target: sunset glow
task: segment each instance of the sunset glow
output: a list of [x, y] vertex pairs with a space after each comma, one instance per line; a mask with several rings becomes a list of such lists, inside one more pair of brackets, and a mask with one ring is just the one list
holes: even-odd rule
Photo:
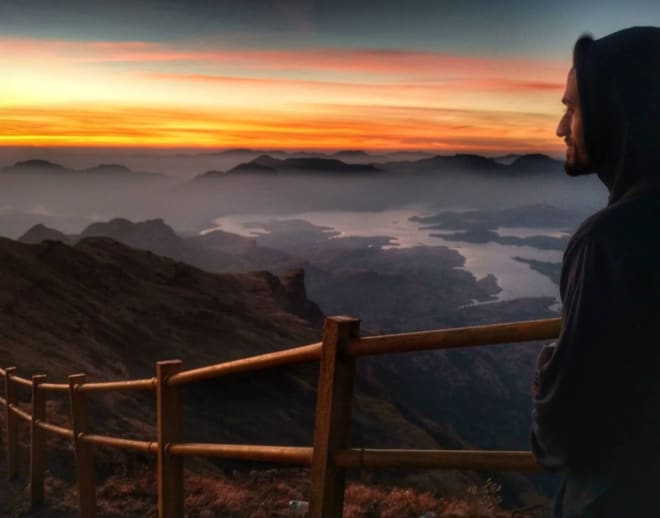
[[435, 52], [359, 49], [262, 50], [210, 48], [206, 45], [163, 44], [134, 41], [116, 42], [2, 38], [0, 65], [14, 72], [0, 84], [0, 145], [259, 147], [334, 149], [342, 148], [460, 150], [557, 150], [553, 133], [566, 65], [562, 62], [515, 59], [490, 59]]

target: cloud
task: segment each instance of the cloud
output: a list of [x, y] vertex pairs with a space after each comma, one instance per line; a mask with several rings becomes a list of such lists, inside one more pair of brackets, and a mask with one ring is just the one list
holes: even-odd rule
[[226, 65], [237, 66], [245, 69], [275, 72], [301, 71], [323, 73], [358, 73], [362, 75], [370, 73], [387, 76], [402, 76], [429, 80], [465, 78], [469, 79], [500, 77], [529, 81], [530, 76], [539, 82], [563, 80], [565, 73], [565, 63], [559, 61], [518, 58], [492, 58], [457, 55], [439, 52], [391, 49], [347, 48], [259, 49], [224, 48], [220, 44], [210, 48], [201, 44], [178, 44], [134, 41], [121, 41], [117, 42], [93, 41], [39, 40], [20, 38], [0, 38], [0, 45], [3, 49], [6, 57], [11, 55], [24, 59], [54, 59], [67, 63], [111, 63], [124, 62], [135, 63], [188, 62], [192, 64]]
[[526, 121], [521, 125], [511, 113], [429, 109], [425, 112], [420, 107], [408, 113], [405, 108], [341, 106], [333, 106], [325, 112], [314, 109], [288, 114], [237, 110], [219, 112], [204, 110], [161, 108], [140, 109], [133, 106], [114, 106], [106, 108], [72, 106], [58, 107], [8, 108], [0, 111], [0, 145], [102, 145], [188, 147], [220, 147], [243, 146], [256, 147], [401, 149], [458, 150], [473, 149], [495, 151], [526, 150], [557, 151], [559, 147], [550, 128], [554, 122], [540, 115], [528, 114]]
[[166, 43], [135, 41], [88, 41], [42, 40], [0, 37], [0, 64], [13, 71], [8, 81], [0, 84], [0, 145], [35, 142], [120, 145], [198, 146], [255, 145], [280, 148], [283, 142], [292, 147], [405, 147], [422, 142], [433, 148], [444, 149], [446, 145], [461, 146], [516, 143], [517, 148], [554, 149], [555, 104], [558, 108], [565, 73], [563, 63], [517, 58], [493, 58], [424, 51], [352, 48], [263, 49], [227, 48], [217, 43]]

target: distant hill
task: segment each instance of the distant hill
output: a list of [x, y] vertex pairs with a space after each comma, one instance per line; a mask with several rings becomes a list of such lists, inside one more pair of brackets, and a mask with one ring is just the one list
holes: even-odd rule
[[37, 224], [29, 229], [28, 231], [18, 238], [18, 241], [27, 244], [37, 244], [47, 240], [54, 241], [59, 241], [68, 244], [74, 244], [77, 240], [77, 236], [68, 236], [57, 230], [47, 227], [42, 224]]
[[347, 162], [352, 162], [370, 160], [373, 156], [361, 150], [344, 150], [333, 153], [328, 156]]
[[1, 172], [12, 174], [28, 174], [33, 173], [37, 174], [60, 175], [78, 175], [79, 177], [90, 176], [100, 176], [133, 178], [142, 177], [160, 177], [164, 175], [158, 173], [138, 172], [134, 171], [122, 164], [102, 164], [85, 169], [80, 170], [68, 168], [62, 165], [45, 160], [37, 159], [17, 162], [10, 166], [4, 167]]
[[3, 172], [12, 173], [39, 172], [50, 172], [48, 173], [66, 172], [70, 171], [63, 166], [46, 160], [35, 159], [24, 161], [19, 161], [12, 165], [2, 169]]
[[373, 165], [365, 164], [350, 164], [337, 159], [309, 157], [310, 158], [290, 158], [280, 159], [274, 158], [268, 155], [262, 155], [249, 162], [241, 164], [229, 170], [226, 174], [244, 174], [246, 173], [271, 175], [277, 173], [302, 173], [307, 172], [325, 174], [375, 173], [382, 171]]
[[179, 255], [184, 241], [161, 219], [148, 220], [143, 222], [134, 223], [121, 217], [107, 222], [100, 222], [92, 224], [82, 231], [79, 237], [81, 239], [88, 237], [108, 237], [135, 248], [149, 250], [164, 256], [173, 257]]
[[492, 158], [471, 154], [458, 154], [449, 156], [440, 155], [419, 160], [387, 162], [380, 166], [394, 173], [404, 173], [408, 174], [421, 173], [434, 173], [445, 171], [498, 174], [509, 176], [517, 176], [523, 174], [554, 172], [561, 169], [562, 162], [542, 154], [508, 155], [502, 157]]
[[119, 164], [101, 164], [99, 165], [85, 170], [82, 172], [89, 174], [134, 174], [134, 172], [127, 167], [123, 165]]
[[561, 170], [563, 167], [563, 162], [552, 158], [543, 154], [527, 154], [516, 158], [510, 165], [510, 169], [520, 173], [541, 173], [549, 171]]
[[458, 154], [449, 156], [439, 155], [433, 157], [415, 160], [388, 162], [380, 165], [389, 171], [408, 174], [435, 172], [446, 170], [459, 171], [482, 172], [496, 172], [505, 170], [506, 166], [500, 164], [493, 159], [478, 155], [470, 154]]
[[403, 161], [419, 160], [433, 157], [435, 154], [421, 151], [399, 151], [397, 152], [390, 152], [382, 154], [381, 153], [370, 155], [370, 157], [374, 162]]
[[213, 231], [201, 236], [181, 237], [161, 219], [149, 220], [135, 223], [122, 218], [117, 218], [109, 221], [93, 223], [87, 227], [78, 235], [67, 235], [39, 224], [32, 227], [18, 239], [22, 243], [39, 243], [45, 240], [54, 240], [72, 244], [89, 237], [103, 237], [113, 239], [123, 244], [137, 249], [146, 250], [159, 255], [187, 263], [210, 272], [244, 272], [267, 269], [271, 271], [282, 272], [295, 266], [300, 263], [284, 252], [263, 246], [258, 246], [255, 239], [219, 231]]

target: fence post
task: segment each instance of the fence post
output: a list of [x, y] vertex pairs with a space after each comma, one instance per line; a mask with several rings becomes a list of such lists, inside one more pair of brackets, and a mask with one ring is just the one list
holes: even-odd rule
[[168, 449], [170, 444], [180, 442], [183, 437], [183, 408], [182, 389], [181, 385], [171, 386], [167, 384], [168, 377], [181, 371], [182, 364], [181, 360], [159, 361], [156, 366], [157, 386], [157, 427], [158, 449], [158, 518], [183, 518], [184, 508], [183, 481], [183, 457], [169, 454]]
[[96, 492], [92, 449], [92, 445], [81, 440], [82, 436], [88, 431], [88, 411], [86, 394], [78, 389], [79, 385], [86, 382], [86, 374], [76, 374], [68, 377], [72, 421], [73, 437], [77, 481], [79, 493], [80, 514], [81, 518], [90, 518], [96, 516]]
[[8, 479], [11, 480], [15, 478], [19, 475], [19, 450], [18, 427], [18, 417], [11, 411], [10, 406], [17, 404], [17, 400], [16, 387], [12, 379], [16, 372], [16, 367], [8, 367], [5, 371], [5, 388], [6, 410], [7, 442], [7, 463]]
[[38, 507], [44, 503], [44, 474], [46, 465], [45, 450], [45, 434], [43, 430], [38, 427], [38, 423], [45, 420], [45, 414], [46, 410], [45, 406], [46, 400], [44, 391], [39, 390], [39, 385], [46, 381], [46, 375], [34, 375], [32, 378], [32, 412], [30, 462], [30, 502], [32, 508]]
[[342, 516], [345, 484], [345, 470], [334, 465], [334, 455], [337, 450], [348, 448], [350, 441], [353, 389], [355, 373], [355, 359], [342, 355], [342, 350], [351, 339], [359, 337], [360, 320], [347, 317], [331, 317], [324, 320], [323, 343], [320, 364], [311, 477], [310, 518], [330, 518]]

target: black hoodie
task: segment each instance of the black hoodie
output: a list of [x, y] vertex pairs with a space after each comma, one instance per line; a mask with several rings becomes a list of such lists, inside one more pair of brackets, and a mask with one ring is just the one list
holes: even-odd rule
[[585, 221], [575, 233], [564, 252], [560, 289], [563, 306], [561, 335], [555, 347], [543, 350], [537, 371], [538, 391], [533, 400], [531, 447], [538, 461], [548, 469], [567, 471], [567, 477], [555, 504], [555, 517], [660, 517], [660, 466], [660, 28], [640, 27], [627, 29], [598, 40], [583, 36], [575, 45], [574, 58], [586, 145], [593, 169], [609, 190], [608, 206]]

